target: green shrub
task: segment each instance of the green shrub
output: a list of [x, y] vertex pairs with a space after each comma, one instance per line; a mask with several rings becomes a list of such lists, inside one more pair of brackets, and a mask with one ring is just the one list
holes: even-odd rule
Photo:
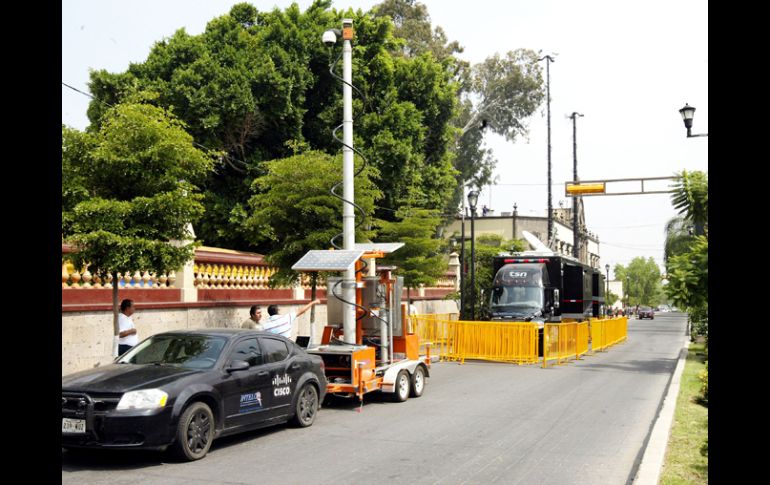
[[702, 383], [701, 388], [702, 397], [700, 399], [703, 404], [708, 404], [708, 361], [706, 361], [704, 370], [700, 372], [699, 377]]

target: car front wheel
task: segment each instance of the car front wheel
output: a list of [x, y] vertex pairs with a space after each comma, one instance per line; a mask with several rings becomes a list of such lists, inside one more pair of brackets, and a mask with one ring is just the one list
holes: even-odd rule
[[213, 439], [215, 424], [213, 414], [208, 405], [202, 402], [195, 402], [186, 409], [180, 418], [177, 427], [176, 441], [174, 444], [174, 452], [180, 458], [189, 461], [193, 461], [203, 458], [209, 450]]

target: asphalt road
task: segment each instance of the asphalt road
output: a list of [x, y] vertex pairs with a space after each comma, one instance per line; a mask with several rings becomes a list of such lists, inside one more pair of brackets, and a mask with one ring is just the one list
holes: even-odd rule
[[423, 397], [396, 404], [374, 396], [368, 397], [362, 408], [346, 401], [321, 410], [313, 427], [301, 430], [283, 425], [215, 441], [206, 459], [190, 463], [173, 462], [164, 454], [145, 452], [89, 452], [78, 456], [62, 451], [62, 483], [93, 484], [273, 484], [299, 483], [307, 484], [410, 483], [440, 484], [469, 483], [544, 484], [630, 484], [684, 342], [686, 319], [681, 313], [656, 315], [655, 320], [629, 320], [629, 341], [579, 361], [548, 368], [477, 362], [433, 364]]

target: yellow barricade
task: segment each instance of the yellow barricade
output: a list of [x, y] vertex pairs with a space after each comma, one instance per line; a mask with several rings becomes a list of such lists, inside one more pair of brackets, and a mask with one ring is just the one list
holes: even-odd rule
[[[411, 323], [420, 340], [420, 345], [429, 345], [442, 361], [458, 361], [463, 362], [467, 359], [517, 363], [538, 363], [538, 325], [531, 322], [514, 322], [464, 321], [456, 320], [457, 314], [411, 315]], [[555, 360], [559, 364], [570, 359], [578, 359], [589, 352], [602, 350], [627, 339], [627, 317], [592, 319], [588, 322], [569, 322], [544, 325], [543, 352], [543, 368], [547, 367], [548, 360]]]
[[617, 317], [606, 319], [591, 319], [591, 330], [592, 350], [596, 351], [604, 349], [623, 341], [627, 339], [627, 317]]
[[543, 368], [547, 368], [547, 361], [555, 359], [559, 365], [562, 360], [567, 360], [571, 358], [577, 359], [588, 352], [589, 336], [589, 322], [568, 322], [564, 323], [544, 324], [543, 353]]
[[435, 350], [442, 361], [458, 361], [463, 362], [467, 359], [517, 363], [538, 363], [538, 329], [536, 323], [524, 322], [506, 322], [454, 321], [432, 315], [417, 315], [412, 318], [421, 340], [426, 339], [432, 343], [431, 348]]

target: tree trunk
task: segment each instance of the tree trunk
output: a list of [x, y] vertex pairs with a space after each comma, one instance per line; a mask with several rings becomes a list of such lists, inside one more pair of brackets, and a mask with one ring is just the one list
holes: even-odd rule
[[[310, 314], [310, 329], [309, 333], [310, 339], [310, 343], [309, 345], [314, 343], [315, 331], [314, 333], [315, 315], [315, 305], [311, 307]], [[317, 285], [317, 272], [312, 272], [311, 279], [311, 301], [315, 301], [316, 297]]]
[[113, 356], [117, 358], [118, 352], [118, 345], [117, 345], [119, 333], [120, 333], [118, 320], [119, 310], [118, 295], [119, 283], [118, 276], [117, 272], [113, 272], [113, 277], [112, 299], [113, 307], [113, 329], [114, 333], [113, 344]]

